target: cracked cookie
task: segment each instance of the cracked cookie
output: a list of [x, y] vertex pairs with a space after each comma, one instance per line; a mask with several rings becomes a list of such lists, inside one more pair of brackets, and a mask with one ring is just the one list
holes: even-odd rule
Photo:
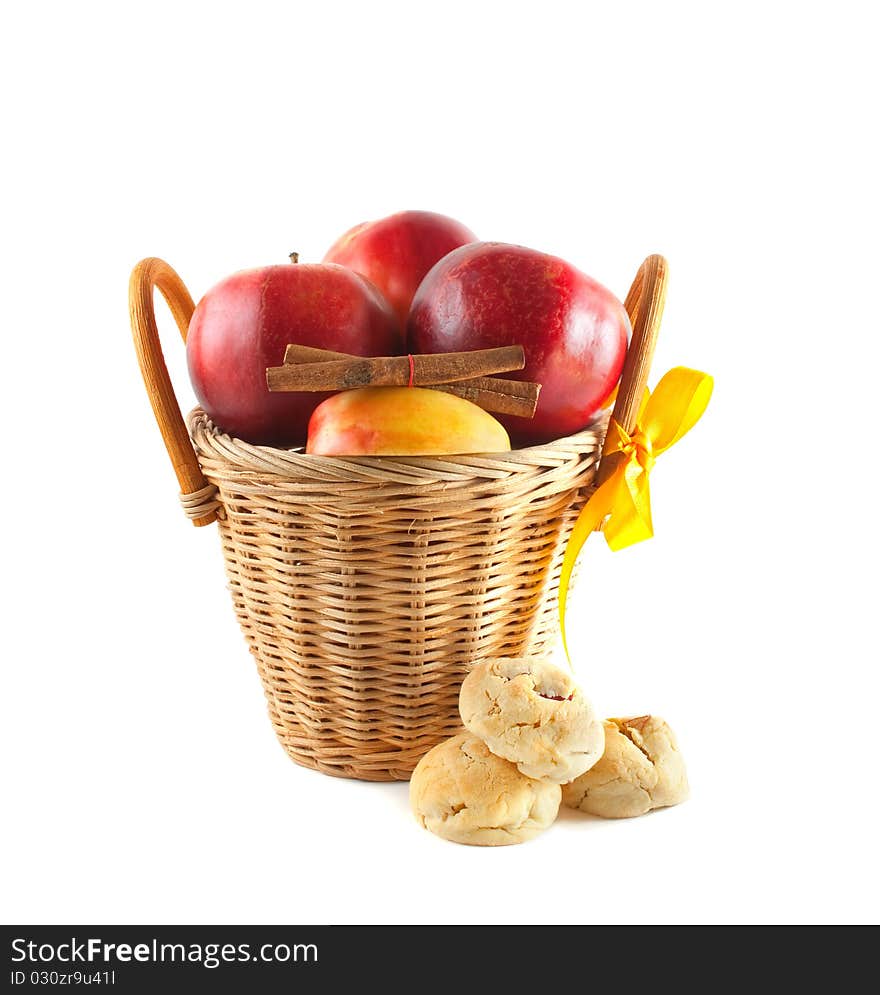
[[560, 784], [573, 780], [588, 770], [600, 759], [604, 746], [603, 725], [569, 673], [548, 663], [516, 658], [503, 658], [479, 663], [466, 677], [460, 690], [459, 707], [462, 720], [467, 729], [485, 742], [493, 753], [516, 765], [520, 772], [531, 778]]
[[563, 788], [563, 801], [569, 807], [607, 818], [625, 818], [641, 815], [653, 809], [674, 805], [687, 799], [689, 789], [684, 762], [671, 729], [661, 718], [646, 715], [634, 718], [610, 719], [605, 722], [605, 751], [601, 758], [590, 770]]
[[482, 741], [466, 732], [437, 745], [421, 758], [412, 776], [410, 784], [410, 805], [418, 821], [436, 835], [458, 843], [487, 846], [509, 845], [529, 840], [550, 826], [557, 816], [562, 792], [558, 785], [535, 781], [523, 775], [511, 764], [492, 753]]

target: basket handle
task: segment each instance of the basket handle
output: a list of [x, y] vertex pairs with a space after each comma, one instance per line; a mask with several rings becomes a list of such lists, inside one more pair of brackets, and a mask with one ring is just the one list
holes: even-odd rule
[[[632, 325], [632, 336], [625, 360], [612, 417], [628, 434], [634, 431], [641, 401], [646, 387], [663, 312], [667, 285], [668, 265], [663, 255], [653, 254], [645, 259], [638, 271], [625, 300], [625, 307]], [[624, 455], [618, 452], [604, 455], [599, 466], [597, 483], [601, 484], [612, 474], [618, 461]]]
[[216, 520], [220, 506], [215, 485], [208, 483], [202, 473], [172, 385], [162, 351], [154, 310], [154, 288], [161, 292], [176, 322], [185, 344], [190, 319], [194, 310], [193, 300], [178, 274], [161, 259], [150, 257], [139, 262], [132, 272], [129, 285], [129, 307], [134, 344], [147, 393], [180, 486], [180, 497], [184, 510], [195, 526], [205, 526]]

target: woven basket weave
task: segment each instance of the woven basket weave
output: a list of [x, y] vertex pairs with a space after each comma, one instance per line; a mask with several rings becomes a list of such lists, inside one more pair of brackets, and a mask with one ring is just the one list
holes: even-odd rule
[[[184, 338], [194, 304], [177, 274], [161, 260], [146, 259], [134, 269], [131, 285], [132, 326], [145, 383], [180, 483], [184, 509], [197, 526], [218, 520], [229, 584], [237, 617], [256, 662], [277, 737], [295, 762], [335, 775], [372, 780], [408, 779], [419, 758], [435, 744], [460, 730], [457, 703], [460, 682], [473, 661], [492, 656], [550, 655], [558, 636], [557, 592], [562, 556], [574, 522], [598, 471], [605, 419], [573, 436], [509, 453], [439, 458], [334, 458], [251, 445], [220, 432], [200, 409], [193, 410], [185, 427], [164, 363], [153, 311], [153, 287], [163, 292]], [[635, 328], [614, 414], [626, 421], [644, 386], [662, 306], [666, 267], [656, 255], [646, 260], [626, 301]]]

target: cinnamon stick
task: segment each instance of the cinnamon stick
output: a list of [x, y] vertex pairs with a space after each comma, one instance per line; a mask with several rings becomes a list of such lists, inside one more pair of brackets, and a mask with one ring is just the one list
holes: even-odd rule
[[284, 365], [267, 369], [267, 381], [270, 391], [313, 391], [342, 390], [367, 386], [429, 386], [472, 379], [479, 376], [522, 369], [525, 364], [524, 352], [521, 346], [507, 346], [498, 348], [466, 352], [385, 357], [356, 357], [349, 359]]
[[285, 365], [336, 360], [348, 360], [358, 358], [353, 354], [340, 352], [297, 344], [287, 344], [283, 361]]
[[[527, 386], [530, 393], [520, 396], [502, 391], [473, 386], [476, 381], [468, 381], [451, 384], [441, 384], [431, 385], [430, 389], [451, 393], [470, 401], [485, 410], [498, 414], [510, 414], [531, 419], [535, 415], [540, 388], [538, 384], [506, 380], [501, 382], [508, 385]], [[492, 383], [494, 378], [479, 378], [485, 382]]]
[[[445, 384], [432, 384], [430, 388], [441, 390], [464, 398], [491, 412], [529, 418], [533, 417], [541, 388], [539, 384], [496, 377], [475, 377], [468, 380]], [[350, 354], [290, 343], [285, 350], [284, 365], [301, 363], [306, 364], [331, 361], [355, 360], [360, 358]]]
[[[475, 377], [468, 381], [468, 386], [473, 386], [492, 391], [499, 391], [519, 397], [526, 398], [537, 397], [541, 385], [526, 381], [511, 380], [494, 377]], [[284, 359], [284, 365], [322, 362], [322, 361], [359, 359], [355, 355], [290, 343], [286, 348]]]

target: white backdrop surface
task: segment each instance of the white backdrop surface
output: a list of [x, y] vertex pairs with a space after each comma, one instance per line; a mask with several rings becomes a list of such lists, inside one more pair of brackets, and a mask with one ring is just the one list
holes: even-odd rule
[[[92, 3], [18, 6], [0, 37], [6, 151], [2, 160], [3, 450], [2, 746], [4, 786], [2, 918], [11, 923], [877, 922], [877, 475], [875, 431], [878, 323], [877, 62], [867, 4], [505, 3]], [[658, 463], [652, 478], [655, 540], [612, 555], [596, 537], [586, 546], [569, 636], [578, 676], [603, 713], [660, 713], [677, 729], [694, 790], [688, 804], [633, 821], [607, 822], [568, 814], [532, 844], [488, 850], [453, 846], [420, 830], [408, 812], [406, 786], [339, 781], [294, 766], [275, 742], [254, 668], [232, 615], [215, 529], [193, 530], [177, 507], [177, 487], [144, 393], [127, 330], [126, 279], [138, 258], [159, 254], [176, 267], [197, 297], [229, 271], [284, 260], [292, 248], [313, 261], [351, 224], [409, 207], [449, 213], [487, 239], [519, 242], [566, 258], [622, 295], [644, 255], [661, 251], [671, 262], [670, 292], [654, 371], [687, 364], [715, 375], [716, 394], [702, 423]], [[174, 326], [161, 317], [169, 364], [184, 407], [193, 400]]]

